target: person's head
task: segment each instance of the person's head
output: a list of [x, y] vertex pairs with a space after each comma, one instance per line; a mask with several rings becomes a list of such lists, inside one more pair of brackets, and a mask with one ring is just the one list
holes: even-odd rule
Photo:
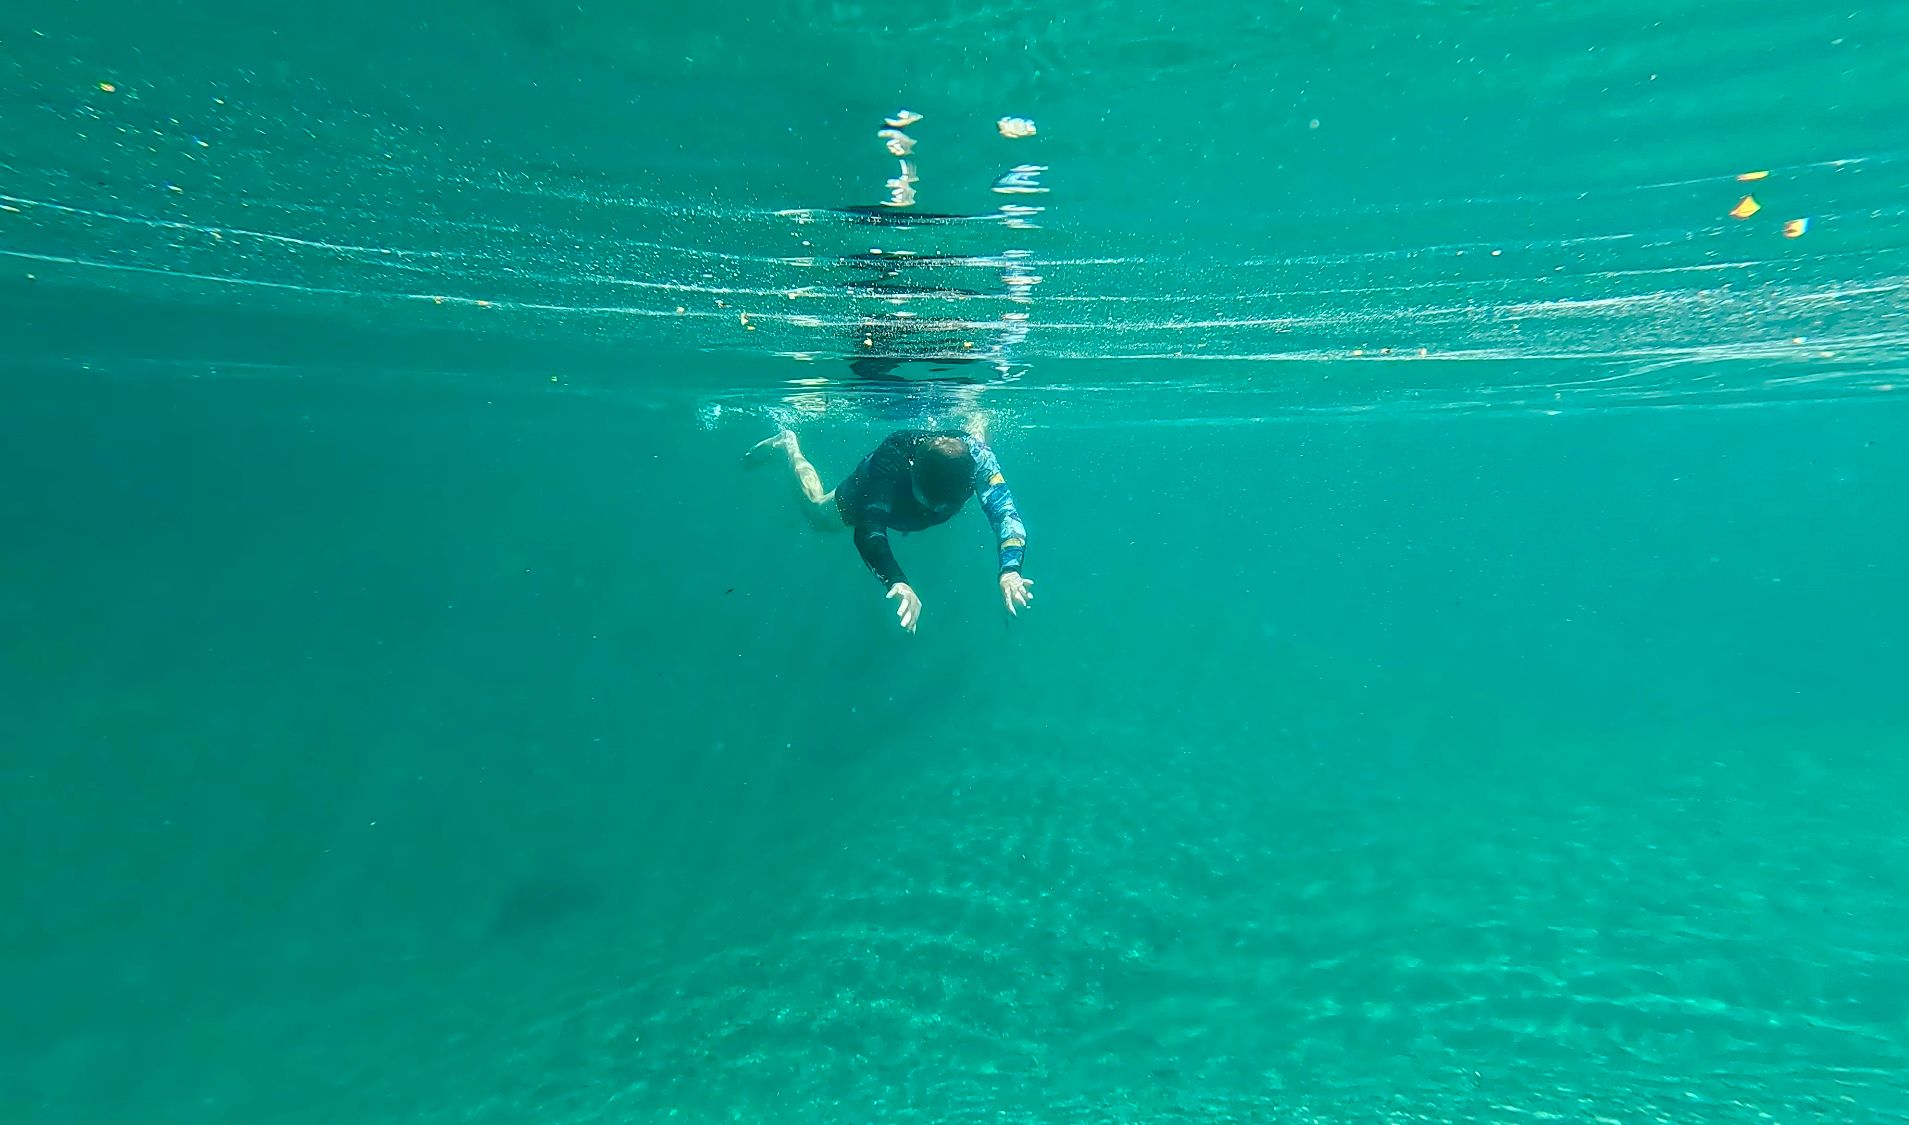
[[926, 439], [917, 444], [911, 462], [913, 487], [918, 499], [930, 507], [945, 508], [965, 500], [973, 486], [974, 461], [967, 444], [958, 438], [945, 436]]

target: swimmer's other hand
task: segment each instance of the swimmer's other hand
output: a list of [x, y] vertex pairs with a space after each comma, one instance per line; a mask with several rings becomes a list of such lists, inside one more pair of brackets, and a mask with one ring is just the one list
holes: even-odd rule
[[898, 621], [903, 629], [911, 634], [915, 632], [922, 610], [922, 604], [920, 599], [907, 583], [898, 582], [891, 587], [887, 595], [888, 600], [900, 599], [897, 609]]
[[1004, 601], [1004, 606], [1011, 615], [1018, 616], [1018, 609], [1030, 606], [1032, 601], [1031, 580], [1026, 579], [1017, 571], [1006, 571], [1000, 575], [1000, 586]]

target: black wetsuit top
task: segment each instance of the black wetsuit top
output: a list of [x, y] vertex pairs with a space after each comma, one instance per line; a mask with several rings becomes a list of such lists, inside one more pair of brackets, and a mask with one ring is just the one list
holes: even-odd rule
[[996, 534], [1001, 572], [1020, 569], [1025, 547], [1025, 531], [994, 454], [985, 443], [958, 431], [909, 431], [891, 433], [836, 489], [835, 502], [844, 522], [854, 530], [854, 541], [863, 560], [886, 588], [907, 580], [888, 543], [888, 531], [914, 532], [946, 522], [965, 505], [967, 495], [941, 508], [925, 504], [915, 495], [911, 463], [920, 444], [944, 438], [960, 439], [968, 448], [974, 461], [973, 492], [979, 495]]

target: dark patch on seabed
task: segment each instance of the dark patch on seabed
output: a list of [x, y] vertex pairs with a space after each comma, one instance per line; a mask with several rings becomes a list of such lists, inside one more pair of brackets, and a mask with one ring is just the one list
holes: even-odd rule
[[554, 875], [531, 875], [515, 881], [504, 894], [490, 927], [493, 935], [504, 938], [533, 935], [555, 926], [575, 923], [602, 903], [604, 896], [600, 887], [579, 878]]

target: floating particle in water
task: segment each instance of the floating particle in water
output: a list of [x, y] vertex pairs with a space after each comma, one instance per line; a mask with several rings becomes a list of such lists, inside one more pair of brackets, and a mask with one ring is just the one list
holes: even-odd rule
[[1736, 178], [1739, 182], [1750, 182], [1759, 181], [1767, 178], [1771, 174], [1766, 170], [1757, 170], [1739, 174]]
[[914, 139], [898, 129], [891, 129], [879, 130], [878, 137], [885, 141], [887, 150], [891, 155], [898, 157], [905, 157], [911, 153], [916, 143]]
[[1746, 195], [1729, 213], [1733, 218], [1744, 220], [1749, 218], [1761, 210], [1761, 205], [1755, 200], [1753, 195]]
[[1037, 127], [1031, 119], [1020, 117], [1005, 116], [999, 119], [997, 123], [997, 129], [1003, 137], [1010, 139], [1018, 139], [1036, 135]]
[[1491, 256], [1496, 257], [1502, 256], [1503, 251], [1500, 249], [1493, 249], [1491, 252]]
[[114, 93], [118, 91], [116, 85], [110, 82], [102, 81], [97, 84], [100, 91], [107, 93]]
[[1317, 118], [1311, 118], [1308, 123], [1308, 128], [1311, 130], [1316, 130], [1320, 128], [1320, 120]]
[[677, 306], [674, 312], [678, 315], [682, 315], [686, 313], [686, 307], [682, 306]]
[[903, 108], [891, 117], [885, 120], [885, 124], [892, 128], [899, 129], [904, 129], [922, 120], [922, 115]]
[[1786, 222], [1783, 231], [1785, 238], [1799, 238], [1809, 230], [1809, 218], [1799, 218]]

